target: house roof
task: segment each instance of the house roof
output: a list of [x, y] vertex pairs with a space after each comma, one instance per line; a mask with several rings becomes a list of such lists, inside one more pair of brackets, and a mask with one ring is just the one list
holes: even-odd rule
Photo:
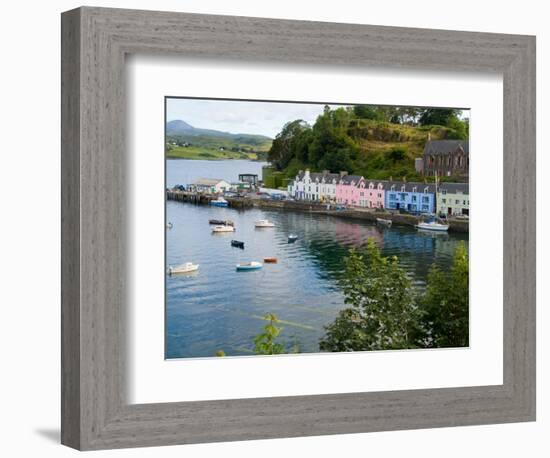
[[469, 194], [469, 184], [467, 183], [446, 183], [444, 182], [439, 184], [438, 189], [440, 191], [445, 191], [448, 193], [456, 193]]
[[[320, 182], [324, 176], [325, 180], [331, 181], [334, 179], [338, 180], [340, 178], [340, 174], [334, 173], [326, 173], [310, 172], [310, 177], [312, 181], [319, 179]], [[303, 180], [305, 173], [304, 171], [300, 171], [297, 175], [299, 180]]]
[[460, 148], [467, 154], [469, 155], [469, 140], [431, 140], [426, 143], [424, 150], [423, 155], [446, 155], [456, 151]]
[[214, 178], [200, 178], [193, 183], [195, 185], [210, 186], [214, 186], [221, 182], [226, 180]]
[[[404, 192], [414, 192], [423, 193], [424, 189], [428, 188], [428, 193], [435, 193], [436, 189], [435, 184], [431, 183], [415, 182], [391, 181], [378, 181], [383, 184], [385, 191], [391, 191], [391, 187], [395, 185], [395, 192], [403, 192], [402, 189], [404, 185]], [[413, 189], [416, 188], [416, 190]]]
[[363, 178], [362, 176], [354, 175], [345, 175], [340, 178], [341, 183], [346, 185], [350, 185], [352, 182], [357, 183]]

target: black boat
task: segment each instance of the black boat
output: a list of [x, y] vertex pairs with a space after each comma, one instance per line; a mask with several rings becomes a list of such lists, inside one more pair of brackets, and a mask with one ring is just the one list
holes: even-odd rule
[[231, 246], [239, 248], [244, 249], [244, 243], [243, 241], [231, 240]]
[[229, 220], [224, 220], [210, 219], [208, 224], [215, 225], [234, 226], [234, 225], [233, 221]]

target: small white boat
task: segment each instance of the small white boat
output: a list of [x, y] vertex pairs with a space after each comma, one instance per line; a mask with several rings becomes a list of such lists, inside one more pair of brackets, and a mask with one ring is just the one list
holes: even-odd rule
[[218, 197], [217, 199], [210, 201], [210, 205], [220, 207], [228, 207], [228, 201], [226, 200], [222, 197]]
[[392, 224], [392, 220], [380, 218], [376, 218], [376, 222], [379, 224], [387, 226], [391, 226]]
[[289, 234], [288, 237], [288, 243], [294, 243], [298, 238], [298, 236], [294, 234]]
[[432, 222], [422, 222], [415, 226], [419, 229], [424, 230], [425, 230], [441, 232], [447, 231], [449, 229], [449, 225], [438, 223], [434, 221], [430, 221]]
[[258, 228], [271, 228], [275, 226], [275, 224], [267, 220], [259, 220], [255, 222], [255, 227]]
[[262, 268], [262, 263], [254, 261], [246, 263], [240, 263], [236, 265], [236, 270], [239, 271], [244, 271], [257, 270]]
[[228, 226], [222, 225], [224, 226], [219, 225], [221, 226], [214, 226], [212, 229], [212, 233], [220, 233], [233, 232], [235, 231], [235, 227], [233, 226]]
[[183, 264], [178, 266], [173, 267], [171, 266], [168, 267], [168, 272], [170, 275], [177, 274], [188, 273], [193, 272], [198, 270], [199, 266], [198, 264], [194, 264], [190, 262], [187, 262]]
[[169, 222], [166, 224], [166, 228], [171, 229], [172, 229], [173, 225], [171, 222]]

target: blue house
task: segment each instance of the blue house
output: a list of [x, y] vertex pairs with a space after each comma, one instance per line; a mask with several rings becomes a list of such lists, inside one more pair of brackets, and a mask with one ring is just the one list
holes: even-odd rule
[[413, 213], [435, 213], [436, 189], [434, 184], [407, 182], [400, 182], [384, 181], [385, 199], [385, 208], [396, 210], [401, 210]]

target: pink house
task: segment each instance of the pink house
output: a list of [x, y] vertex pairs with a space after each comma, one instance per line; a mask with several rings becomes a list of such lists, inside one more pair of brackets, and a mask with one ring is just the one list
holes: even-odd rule
[[363, 177], [355, 175], [344, 175], [339, 180], [336, 185], [336, 202], [340, 204], [352, 206], [359, 206], [359, 187], [361, 182], [364, 181]]
[[383, 183], [374, 181], [362, 180], [359, 184], [359, 206], [369, 208], [383, 208], [385, 195], [384, 194], [384, 188]]

